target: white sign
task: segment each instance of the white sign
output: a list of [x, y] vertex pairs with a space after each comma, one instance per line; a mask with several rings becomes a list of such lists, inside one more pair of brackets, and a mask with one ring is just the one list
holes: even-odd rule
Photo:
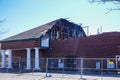
[[100, 70], [100, 62], [96, 62], [96, 69]]
[[42, 37], [41, 42], [41, 47], [49, 47], [49, 37]]
[[58, 63], [58, 68], [64, 68], [64, 63]]

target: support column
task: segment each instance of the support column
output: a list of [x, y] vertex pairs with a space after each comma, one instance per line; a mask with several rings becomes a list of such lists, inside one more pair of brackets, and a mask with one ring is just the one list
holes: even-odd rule
[[5, 68], [5, 50], [1, 50], [2, 62], [1, 68]]
[[39, 64], [39, 48], [35, 48], [35, 65], [34, 70], [41, 70]]
[[8, 67], [6, 68], [12, 68], [12, 50], [10, 48], [8, 51], [7, 49], [8, 55]]
[[31, 53], [30, 48], [26, 48], [27, 52], [27, 60], [26, 69], [31, 69]]

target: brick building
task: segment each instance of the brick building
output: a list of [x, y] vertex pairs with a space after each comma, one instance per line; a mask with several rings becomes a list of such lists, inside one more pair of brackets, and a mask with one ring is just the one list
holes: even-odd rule
[[[57, 20], [56, 20], [46, 24], [24, 32], [8, 38], [1, 40], [1, 46], [2, 66], [1, 66], [2, 68], [6, 67], [5, 62], [5, 52], [7, 52], [9, 54], [8, 59], [8, 68], [12, 68], [12, 62], [16, 61], [19, 58], [15, 59], [12, 57], [20, 57], [26, 64], [26, 69], [31, 69], [32, 65], [35, 67], [32, 67], [36, 70], [40, 70], [41, 69], [41, 65], [45, 63], [40, 59], [49, 57], [54, 58], [75, 58], [79, 57], [88, 58], [120, 58], [120, 32], [110, 32], [104, 33], [97, 35], [86, 36], [85, 32], [84, 31], [81, 26], [76, 24], [72, 22], [70, 22], [64, 19], [59, 19]], [[36, 62], [33, 64], [31, 64], [32, 61]], [[87, 65], [85, 66], [91, 66], [89, 65], [85, 64]], [[73, 65], [73, 62], [70, 64]], [[95, 66], [95, 62], [94, 65], [92, 66]], [[119, 66], [120, 64], [120, 63], [118, 64]], [[66, 64], [68, 63], [67, 61]]]
[[[17, 61], [17, 59], [13, 60], [13, 57], [19, 57], [23, 59], [24, 57], [24, 60], [23, 60], [26, 64], [26, 69], [31, 69], [32, 66], [31, 62], [32, 60], [30, 59], [34, 58], [35, 64], [34, 63], [34, 68], [35, 70], [39, 70], [40, 68], [39, 63], [40, 65], [40, 58], [53, 57], [51, 56], [52, 52], [51, 51], [52, 47], [51, 46], [55, 44], [51, 43], [51, 42], [63, 40], [78, 39], [76, 38], [86, 37], [85, 33], [81, 26], [76, 24], [72, 22], [70, 22], [64, 19], [59, 19], [57, 20], [56, 20], [41, 26], [39, 26], [35, 28], [24, 32], [11, 37], [5, 39], [0, 41], [1, 45], [1, 50], [2, 62], [2, 66], [0, 67], [4, 68], [6, 67], [5, 62], [5, 53], [9, 54], [8, 57], [8, 68], [12, 68], [12, 63], [15, 61]], [[56, 43], [55, 45], [57, 45]]]

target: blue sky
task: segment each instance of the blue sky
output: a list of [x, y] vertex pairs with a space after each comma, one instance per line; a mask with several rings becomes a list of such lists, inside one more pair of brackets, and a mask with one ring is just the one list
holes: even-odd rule
[[6, 30], [7, 34], [6, 32], [1, 38], [2, 39], [25, 31], [36, 27], [52, 21], [61, 18], [67, 18], [72, 22], [74, 22], [78, 24], [82, 23], [84, 27], [85, 26], [89, 26], [89, 32], [92, 34], [96, 34], [97, 30], [101, 25], [103, 29], [103, 32], [118, 31], [119, 33], [120, 29], [120, 11], [113, 11], [107, 14], [106, 15], [107, 9], [105, 8], [113, 7], [115, 6], [111, 3], [103, 4], [94, 3], [94, 4], [89, 3], [89, 0], [0, 0], [0, 20], [6, 18], [6, 20], [2, 25]]

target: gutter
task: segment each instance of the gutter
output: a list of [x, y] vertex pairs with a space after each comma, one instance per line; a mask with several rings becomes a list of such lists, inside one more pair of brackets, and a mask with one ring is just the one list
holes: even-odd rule
[[25, 39], [13, 40], [1, 41], [0, 42], [0, 43], [11, 42], [18, 42], [23, 41], [36, 40], [40, 40], [40, 38], [28, 38], [30, 39]]

